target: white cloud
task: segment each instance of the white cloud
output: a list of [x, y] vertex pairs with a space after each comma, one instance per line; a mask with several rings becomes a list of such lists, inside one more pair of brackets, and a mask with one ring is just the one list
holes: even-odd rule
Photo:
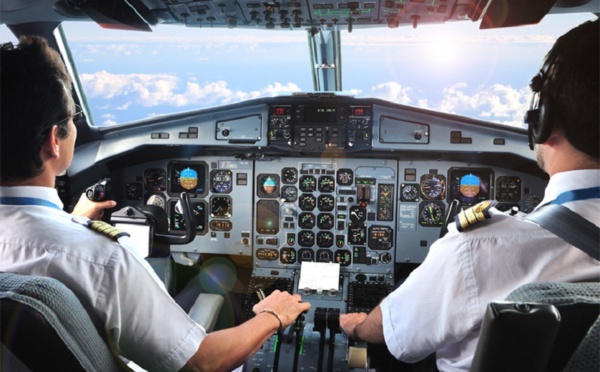
[[104, 126], [111, 126], [117, 124], [117, 122], [113, 120], [107, 120], [103, 121], [101, 125]]
[[487, 87], [481, 87], [473, 92], [469, 92], [469, 86], [465, 83], [458, 83], [443, 89], [441, 97], [437, 100], [433, 98], [418, 97], [411, 87], [405, 87], [395, 82], [387, 82], [372, 87], [373, 96], [385, 100], [402, 104], [409, 104], [415, 101], [417, 106], [422, 108], [481, 119], [514, 126], [523, 126], [523, 115], [528, 108], [531, 92], [528, 86], [518, 89], [505, 85], [497, 84]]
[[[106, 71], [100, 71], [93, 74], [81, 74], [80, 79], [88, 97], [119, 101], [119, 105], [112, 107], [117, 110], [126, 110], [136, 105], [147, 107], [163, 105], [178, 107], [194, 105], [211, 106], [235, 102], [254, 98], [275, 96], [281, 93], [297, 92], [302, 90], [295, 84], [291, 83], [284, 84], [277, 82], [266, 86], [258, 90], [247, 92], [231, 89], [226, 81], [221, 80], [199, 84], [194, 77], [182, 84], [177, 76], [169, 74], [112, 74]], [[180, 88], [185, 85], [185, 89]]]
[[435, 109], [446, 112], [464, 115], [465, 112], [472, 111], [477, 116], [482, 119], [512, 125], [519, 126], [523, 126], [523, 116], [529, 105], [529, 101], [531, 93], [528, 87], [518, 89], [508, 86], [500, 84], [495, 84], [489, 87], [482, 88], [475, 92], [470, 94], [466, 92], [468, 87], [466, 83], [460, 83], [444, 89], [443, 96], [439, 106]]
[[402, 104], [408, 104], [412, 101], [409, 95], [411, 88], [404, 87], [400, 84], [396, 82], [386, 82], [372, 87], [372, 95], [374, 98], [378, 98]]

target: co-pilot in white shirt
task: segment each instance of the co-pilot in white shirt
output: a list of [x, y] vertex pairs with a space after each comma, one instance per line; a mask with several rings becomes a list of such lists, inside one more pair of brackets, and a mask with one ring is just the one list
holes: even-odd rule
[[[383, 328], [386, 345], [395, 357], [406, 362], [416, 362], [436, 351], [438, 370], [443, 371], [469, 371], [476, 347], [481, 324], [487, 304], [492, 301], [505, 299], [510, 292], [526, 283], [546, 281], [570, 282], [585, 281], [598, 281], [600, 277], [600, 262], [533, 223], [522, 218], [505, 214], [493, 209], [492, 218], [479, 223], [460, 233], [452, 223], [447, 235], [433, 244], [424, 262], [413, 272], [402, 285], [382, 302]], [[582, 170], [559, 173], [551, 178], [541, 205], [553, 200], [564, 191], [600, 186], [600, 170]], [[600, 199], [569, 202], [564, 205], [600, 227]]]
[[154, 371], [175, 371], [180, 369], [196, 352], [205, 335], [204, 329], [191, 320], [188, 316], [172, 299], [152, 269], [145, 260], [132, 252], [129, 239], [124, 237], [117, 242], [104, 235], [73, 221], [73, 217], [62, 210], [63, 206], [54, 189], [41, 187], [0, 187], [0, 271], [52, 277], [62, 282], [73, 291], [88, 311], [96, 314], [104, 323], [110, 338], [124, 357], [134, 361], [143, 368]]

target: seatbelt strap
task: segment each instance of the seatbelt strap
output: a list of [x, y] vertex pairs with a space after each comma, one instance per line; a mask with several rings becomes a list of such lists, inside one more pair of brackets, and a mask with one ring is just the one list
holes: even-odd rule
[[548, 204], [531, 213], [525, 218], [534, 222], [543, 228], [553, 233], [564, 240], [568, 243], [580, 249], [597, 260], [600, 260], [600, 228], [571, 210], [559, 204]]

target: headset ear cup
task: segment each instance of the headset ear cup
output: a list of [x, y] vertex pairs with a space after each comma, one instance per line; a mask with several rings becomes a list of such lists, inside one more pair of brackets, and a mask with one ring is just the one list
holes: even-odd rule
[[542, 95], [542, 97], [538, 107], [539, 117], [537, 123], [533, 123], [532, 128], [533, 132], [532, 134], [534, 143], [541, 144], [546, 142], [549, 138], [552, 131], [553, 124], [552, 119], [553, 116], [551, 112], [551, 100], [550, 96], [546, 94], [547, 95]]

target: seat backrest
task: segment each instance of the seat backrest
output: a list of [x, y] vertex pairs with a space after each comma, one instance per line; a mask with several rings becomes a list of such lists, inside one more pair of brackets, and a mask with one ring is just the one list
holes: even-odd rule
[[103, 336], [98, 331], [89, 315], [72, 291], [59, 281], [51, 278], [4, 273], [0, 273], [0, 326], [3, 355], [0, 370], [23, 370], [15, 364], [26, 366], [29, 370], [36, 371], [60, 370], [67, 371], [126, 371], [130, 370], [113, 352]]
[[[563, 372], [567, 365], [578, 365], [571, 371], [600, 371], [598, 328], [598, 321], [600, 314], [600, 283], [565, 283], [543, 282], [524, 285], [511, 293], [505, 301], [490, 304], [481, 329], [480, 340], [473, 361], [471, 372], [512, 370], [513, 372], [528, 371]], [[556, 319], [551, 318], [552, 312], [556, 312]]]

